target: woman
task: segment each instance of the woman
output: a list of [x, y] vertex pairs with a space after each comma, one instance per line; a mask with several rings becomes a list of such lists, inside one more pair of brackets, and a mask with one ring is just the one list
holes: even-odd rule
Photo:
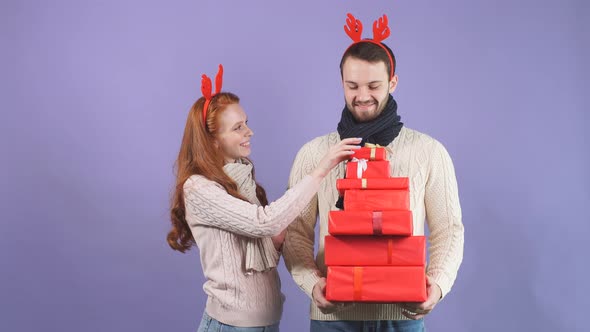
[[226, 92], [220, 93], [222, 80], [222, 65], [216, 78], [217, 91], [212, 95], [210, 79], [203, 75], [202, 88], [203, 96], [194, 104], [189, 113], [176, 166], [177, 170], [176, 188], [173, 199], [171, 213], [172, 229], [168, 235], [168, 243], [174, 249], [185, 253], [193, 244], [199, 247], [202, 269], [207, 280], [203, 287], [208, 299], [199, 331], [268, 331], [278, 331], [284, 298], [280, 291], [280, 282], [276, 268], [285, 228], [293, 221], [315, 194], [323, 178], [341, 161], [348, 158], [358, 146], [360, 139], [353, 138], [344, 140], [327, 153], [315, 170], [273, 203], [268, 204], [264, 189], [255, 182], [253, 166], [248, 157], [251, 152], [250, 139], [253, 133], [247, 125], [247, 118], [236, 95]]

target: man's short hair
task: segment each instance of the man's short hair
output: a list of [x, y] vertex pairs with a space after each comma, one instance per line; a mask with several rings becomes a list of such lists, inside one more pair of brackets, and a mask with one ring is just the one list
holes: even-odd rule
[[[356, 58], [362, 60], [372, 63], [384, 62], [386, 66], [388, 75], [393, 72], [395, 76], [396, 62], [395, 56], [392, 51], [385, 43], [380, 43], [385, 47], [383, 48], [371, 42], [364, 42], [360, 41], [350, 46], [343, 55], [340, 64], [341, 78], [343, 73], [342, 71], [344, 62], [350, 57]], [[393, 70], [392, 70], [389, 58], [384, 49], [387, 49], [393, 62]], [[393, 77], [389, 77], [390, 81]]]

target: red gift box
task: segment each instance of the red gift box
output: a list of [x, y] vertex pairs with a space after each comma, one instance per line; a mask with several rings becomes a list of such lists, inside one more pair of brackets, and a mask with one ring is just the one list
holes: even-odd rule
[[352, 158], [372, 160], [378, 161], [383, 160], [387, 160], [387, 157], [385, 148], [381, 147], [363, 147], [355, 151], [355, 153], [350, 157]]
[[325, 237], [324, 249], [325, 255], [325, 265], [331, 266], [425, 266], [426, 260], [426, 238], [422, 236], [397, 237], [389, 236], [378, 237], [370, 236], [345, 236], [335, 237], [329, 235]]
[[353, 302], [423, 302], [427, 300], [425, 267], [411, 266], [378, 266], [362, 267], [328, 266], [327, 271], [326, 299], [330, 301]]
[[328, 222], [328, 233], [334, 235], [404, 235], [409, 236], [413, 234], [413, 223], [412, 212], [408, 210], [397, 210], [395, 211], [330, 211]]
[[355, 178], [339, 179], [337, 180], [336, 187], [342, 197], [345, 190], [356, 189], [382, 190], [387, 189], [409, 189], [409, 179], [406, 177], [394, 177], [390, 178], [383, 178], [381, 179], [371, 178], [353, 179]]
[[[346, 165], [346, 178], [351, 179], [369, 178], [378, 179], [390, 178], [389, 161], [349, 161]], [[365, 170], [363, 166], [367, 166]]]
[[344, 211], [377, 211], [400, 210], [410, 210], [409, 190], [346, 190], [344, 194]]

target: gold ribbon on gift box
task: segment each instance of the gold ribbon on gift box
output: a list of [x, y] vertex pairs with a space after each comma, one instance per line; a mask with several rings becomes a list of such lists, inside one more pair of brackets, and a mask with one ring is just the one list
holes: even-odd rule
[[379, 148], [383, 147], [378, 144], [366, 143], [365, 144], [364, 148], [370, 148], [370, 160], [375, 160], [376, 154], [376, 149]]
[[390, 148], [386, 146], [382, 146], [378, 144], [369, 143], [365, 143], [364, 147], [366, 148], [370, 148], [371, 149], [370, 154], [370, 160], [374, 160], [376, 157], [376, 149], [379, 148], [384, 148], [388, 154], [391, 154], [392, 152]]

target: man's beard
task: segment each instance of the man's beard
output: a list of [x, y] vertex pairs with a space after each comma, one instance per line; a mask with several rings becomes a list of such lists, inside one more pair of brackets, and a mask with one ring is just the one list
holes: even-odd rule
[[[371, 98], [371, 100], [366, 102], [357, 102], [355, 97], [353, 100], [352, 105], [347, 104], [349, 111], [355, 110], [355, 111], [351, 113], [357, 122], [366, 122], [371, 121], [378, 117], [382, 112], [387, 104], [388, 98], [388, 93], [382, 100], [380, 104], [376, 98]], [[366, 112], [358, 111], [356, 109], [357, 106], [369, 106], [371, 105], [376, 105], [377, 109], [373, 112], [367, 117], [361, 118], [358, 117], [358, 114], [363, 114]]]

